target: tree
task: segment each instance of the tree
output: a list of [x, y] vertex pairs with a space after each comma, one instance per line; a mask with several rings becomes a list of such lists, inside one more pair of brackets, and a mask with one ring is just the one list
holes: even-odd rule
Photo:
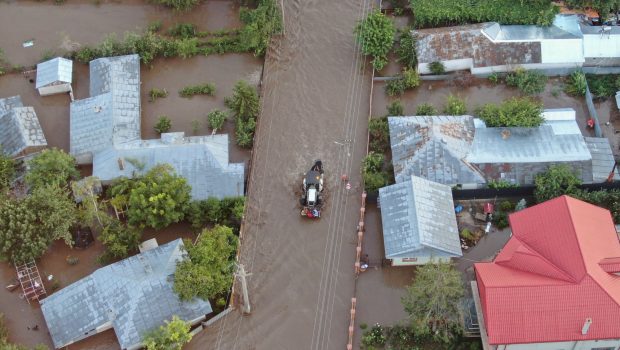
[[546, 171], [535, 176], [535, 187], [534, 195], [538, 203], [540, 203], [557, 197], [566, 194], [576, 196], [580, 191], [578, 186], [582, 183], [569, 166], [565, 165], [556, 165], [551, 167]]
[[270, 42], [272, 35], [281, 32], [282, 28], [282, 23], [281, 12], [275, 0], [260, 0], [256, 9], [252, 10], [244, 7], [240, 8], [240, 18], [244, 25], [239, 34], [240, 41], [244, 51], [254, 51], [255, 56], [263, 56], [266, 52]]
[[75, 159], [70, 155], [59, 149], [54, 148], [52, 149], [46, 149], [32, 159], [29, 163], [30, 169], [26, 175], [25, 179], [27, 184], [32, 187], [39, 187], [45, 185], [54, 185], [62, 187], [66, 186], [70, 180], [74, 180], [79, 178], [79, 173], [76, 168]]
[[538, 127], [545, 121], [542, 115], [543, 109], [542, 103], [529, 98], [521, 98], [515, 97], [503, 102], [499, 105], [491, 104], [486, 104], [479, 108], [475, 112], [479, 118], [483, 120], [488, 127]]
[[121, 259], [127, 257], [131, 251], [135, 251], [140, 243], [142, 232], [137, 228], [123, 224], [121, 221], [112, 219], [104, 228], [98, 238], [106, 248], [106, 251], [102, 257], [102, 261], [109, 261], [113, 259]]
[[13, 179], [15, 175], [15, 164], [14, 160], [3, 152], [0, 147], [0, 192], [7, 190], [10, 186]]
[[175, 272], [174, 281], [174, 289], [181, 300], [188, 301], [196, 297], [206, 300], [212, 299], [217, 296], [226, 292], [231, 288], [234, 259], [238, 241], [231, 228], [217, 225], [212, 229], [204, 229], [194, 245], [190, 240], [184, 244], [190, 258], [179, 263]]
[[80, 200], [81, 206], [81, 213], [82, 221], [89, 225], [93, 223], [95, 218], [102, 228], [107, 217], [106, 210], [106, 206], [100, 207], [98, 193], [101, 193], [101, 182], [97, 177], [89, 176], [80, 181], [72, 182], [71, 187], [74, 194]]
[[209, 113], [208, 112], [207, 119], [209, 126], [213, 131], [213, 133], [217, 133], [217, 130], [221, 129], [228, 116], [226, 112], [215, 109]]
[[258, 117], [260, 110], [260, 104], [258, 95], [255, 88], [251, 86], [244, 80], [240, 80], [234, 85], [232, 97], [226, 97], [225, 102], [226, 106], [232, 110], [235, 117], [245, 120], [251, 117]]
[[76, 214], [74, 205], [65, 190], [52, 186], [37, 187], [31, 195], [23, 199], [11, 199], [5, 198], [0, 205], [0, 255], [14, 263], [23, 263], [41, 256], [55, 239], [64, 239], [67, 244], [72, 245], [70, 228], [76, 221]]
[[416, 334], [433, 336], [435, 340], [447, 343], [460, 333], [462, 328], [460, 316], [461, 312], [460, 304], [464, 291], [460, 274], [451, 264], [432, 262], [417, 268], [415, 280], [408, 288], [405, 296], [401, 300], [405, 310], [409, 316], [411, 326]]
[[190, 332], [190, 324], [182, 320], [177, 316], [173, 316], [171, 321], [165, 321], [166, 325], [153, 330], [147, 333], [144, 337], [143, 343], [147, 350], [181, 350], [184, 344], [188, 343], [192, 339], [192, 335]]
[[182, 220], [189, 205], [191, 189], [186, 180], [176, 174], [170, 165], [166, 164], [161, 164], [154, 167], [142, 177], [135, 179], [134, 183], [129, 196], [128, 209], [128, 224], [142, 228], [149, 227], [160, 229]]
[[387, 64], [387, 56], [393, 45], [395, 32], [395, 28], [393, 22], [389, 18], [382, 14], [380, 10], [375, 10], [364, 19], [358, 23], [355, 29], [355, 33], [360, 44], [362, 52], [373, 57], [372, 64], [374, 69], [379, 70], [383, 69]]

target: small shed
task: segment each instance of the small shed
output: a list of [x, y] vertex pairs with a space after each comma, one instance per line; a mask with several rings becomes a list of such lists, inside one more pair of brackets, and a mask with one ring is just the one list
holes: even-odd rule
[[51, 60], [40, 63], [37, 66], [36, 86], [41, 96], [44, 96], [61, 93], [72, 92], [72, 61], [61, 57], [58, 57]]

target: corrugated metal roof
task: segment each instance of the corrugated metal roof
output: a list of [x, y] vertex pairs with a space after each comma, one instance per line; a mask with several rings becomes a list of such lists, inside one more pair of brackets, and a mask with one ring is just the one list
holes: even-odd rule
[[577, 39], [581, 38], [581, 33], [577, 31], [578, 27], [577, 16], [569, 16], [557, 15], [553, 25], [547, 27], [543, 27], [532, 25], [503, 25], [496, 23], [490, 24], [482, 29], [493, 41], [515, 41], [520, 42], [529, 41], [550, 40]]
[[474, 136], [474, 125], [472, 116], [413, 116], [411, 117], [392, 117], [388, 118], [391, 146], [395, 177], [397, 183], [409, 180], [411, 175], [419, 176], [435, 182], [451, 185], [462, 183], [485, 183], [484, 178], [474, 169], [462, 161], [468, 153]]
[[37, 64], [36, 87], [37, 89], [57, 82], [66, 83], [72, 83], [72, 61], [61, 57], [58, 57], [53, 59]]
[[[593, 183], [605, 182], [607, 179], [614, 166], [615, 162], [614, 156], [608, 138], [584, 137], [585, 141], [587, 145], [592, 158]], [[620, 177], [616, 171], [614, 178], [616, 180], [620, 180]]]
[[452, 196], [451, 187], [411, 175], [410, 180], [379, 189], [380, 196], [384, 244], [386, 258], [400, 258], [425, 256], [444, 257], [457, 257], [462, 255]]
[[[171, 165], [181, 177], [185, 177], [192, 189], [192, 199], [199, 200], [215, 197], [220, 198], [234, 196], [242, 196], [244, 192], [244, 164], [240, 163], [229, 164], [229, 142], [227, 134], [192, 137], [184, 137], [184, 133], [164, 133], [160, 139], [134, 141], [108, 148], [96, 154], [93, 161], [93, 175], [106, 182], [121, 176], [132, 177], [136, 172], [140, 172], [133, 163], [139, 163], [144, 166], [144, 173], [158, 164], [166, 163]], [[120, 170], [118, 162], [120, 158], [124, 160], [124, 169]]]
[[466, 158], [467, 162], [476, 164], [491, 163], [523, 163], [560, 162], [590, 160], [591, 156], [582, 135], [569, 133], [570, 129], [561, 125], [570, 122], [564, 121], [559, 121], [557, 126], [561, 133], [556, 135], [553, 125], [545, 124], [535, 128], [500, 128], [502, 127], [476, 129], [475, 136], [469, 153]]
[[110, 146], [140, 139], [140, 64], [138, 55], [121, 56], [98, 59], [90, 62], [90, 98], [71, 103], [70, 112], [70, 152], [75, 156], [87, 154], [93, 154]]
[[30, 147], [42, 147], [48, 145], [37, 117], [36, 113], [32, 107], [23, 107], [20, 96], [16, 96], [5, 99], [0, 99], [0, 144], [2, 151], [11, 156], [19, 155], [23, 151]]
[[198, 299], [188, 302], [181, 302], [172, 289], [172, 277], [175, 271], [177, 262], [186, 258], [181, 238], [153, 249], [99, 269], [90, 275], [54, 293], [41, 301], [41, 308], [55, 347], [59, 348], [97, 333], [96, 328], [112, 324], [122, 350], [140, 343], [145, 333], [164, 324], [164, 320], [170, 320], [174, 314], [184, 320], [192, 320], [212, 312], [209, 302]]
[[[484, 319], [490, 344], [514, 344], [612, 339], [620, 338], [620, 277], [604, 270], [610, 266], [601, 266], [600, 261], [617, 261], [620, 257], [620, 244], [609, 211], [567, 196], [563, 196], [513, 214], [509, 217], [513, 235], [497, 257], [492, 263], [476, 263], [475, 267], [482, 303]], [[586, 335], [581, 330], [586, 318], [592, 318], [592, 323]]]

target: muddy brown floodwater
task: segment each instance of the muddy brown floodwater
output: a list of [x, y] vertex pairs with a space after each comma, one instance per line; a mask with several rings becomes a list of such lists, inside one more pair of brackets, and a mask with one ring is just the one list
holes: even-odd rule
[[[73, 50], [81, 45], [93, 45], [98, 43], [108, 35], [114, 33], [120, 38], [128, 31], [142, 32], [152, 21], [161, 20], [166, 28], [171, 24], [183, 22], [196, 24], [200, 30], [214, 30], [239, 27], [238, 6], [232, 1], [206, 1], [189, 12], [177, 13], [166, 8], [149, 4], [143, 0], [103, 1], [96, 2], [89, 0], [73, 0], [61, 5], [54, 5], [52, 1], [40, 2], [39, 1], [20, 1], [0, 2], [0, 46], [9, 62], [14, 65], [30, 66], [35, 64], [48, 52], [62, 53]], [[34, 39], [34, 46], [26, 48], [22, 47], [22, 42]]]
[[[241, 316], [239, 312], [231, 313], [194, 338], [186, 349], [343, 349], [347, 343], [351, 301], [354, 285], [355, 244], [360, 201], [360, 162], [365, 153], [370, 83], [370, 67], [360, 58], [353, 32], [356, 21], [365, 17], [371, 1], [359, 0], [336, 1], [318, 0], [291, 0], [284, 3], [286, 34], [275, 42], [267, 55], [263, 87], [262, 110], [257, 131], [245, 224], [246, 228], [241, 250], [241, 261], [252, 275], [248, 281], [252, 312], [251, 316]], [[317, 158], [323, 160], [328, 198], [321, 219], [312, 221], [299, 215], [297, 193], [302, 177]], [[350, 175], [352, 189], [347, 191], [339, 178], [344, 172]]]

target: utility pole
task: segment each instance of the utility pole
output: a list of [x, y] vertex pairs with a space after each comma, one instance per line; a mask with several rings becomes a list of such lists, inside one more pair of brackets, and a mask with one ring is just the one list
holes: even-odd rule
[[246, 273], [243, 264], [238, 264], [237, 269], [235, 276], [240, 278], [243, 296], [243, 300], [242, 313], [245, 314], [251, 314], [251, 308], [249, 299], [249, 295], [246, 277], [251, 276], [253, 273]]
[[281, 5], [282, 23], [282, 28], [283, 36], [285, 36], [285, 22], [284, 9], [284, 5], [283, 0], [281, 0]]

